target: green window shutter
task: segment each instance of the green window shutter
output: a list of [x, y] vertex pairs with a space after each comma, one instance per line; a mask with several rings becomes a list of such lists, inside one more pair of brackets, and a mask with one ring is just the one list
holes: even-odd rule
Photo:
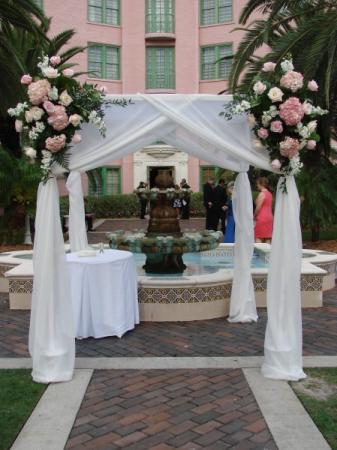
[[174, 31], [174, 0], [146, 0], [146, 32], [149, 33], [158, 33], [156, 32], [173, 33]]
[[105, 45], [97, 44], [88, 44], [88, 71], [91, 72], [89, 76], [96, 78], [116, 80], [120, 80], [120, 49], [117, 47]]
[[174, 49], [173, 47], [147, 47], [147, 89], [175, 89], [175, 72]]
[[232, 44], [219, 44], [221, 45], [202, 47], [201, 50], [201, 80], [212, 80], [221, 79], [225, 80], [228, 79], [232, 64], [232, 60], [218, 61], [223, 57], [232, 55]]
[[233, 15], [232, 0], [200, 0], [200, 25], [208, 25], [224, 23], [229, 22], [233, 20]]
[[88, 0], [88, 20], [92, 22], [108, 24], [113, 25], [120, 25], [120, 0]]

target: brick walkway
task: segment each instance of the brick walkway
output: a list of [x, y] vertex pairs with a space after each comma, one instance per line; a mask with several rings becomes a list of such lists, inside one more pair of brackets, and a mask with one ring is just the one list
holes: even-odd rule
[[115, 370], [95, 371], [85, 396], [65, 449], [79, 450], [98, 449], [112, 450], [116, 449], [135, 450], [204, 449], [212, 450], [237, 449], [259, 449], [270, 450], [277, 449], [263, 417], [244, 377], [241, 370], [167, 370], [145, 371], [139, 370], [127, 371]]
[[[266, 321], [266, 309], [259, 309], [259, 322], [251, 324], [231, 324], [222, 319], [217, 319], [205, 321], [172, 323], [142, 323], [133, 331], [126, 334], [121, 338], [87, 339], [76, 342], [77, 356], [95, 357], [146, 356], [253, 356], [263, 355], [263, 346]], [[316, 309], [303, 309], [304, 355], [337, 355], [337, 288], [324, 293], [324, 307]], [[28, 356], [27, 346], [29, 321], [29, 311], [10, 311], [7, 305], [6, 296], [2, 295], [0, 299], [0, 357], [19, 357]]]

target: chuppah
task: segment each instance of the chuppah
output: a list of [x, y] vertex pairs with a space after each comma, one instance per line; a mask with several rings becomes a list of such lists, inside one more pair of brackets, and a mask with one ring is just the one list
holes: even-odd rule
[[[44, 178], [39, 187], [36, 221], [36, 237], [34, 245], [34, 282], [29, 342], [29, 347], [33, 362], [33, 379], [42, 382], [68, 381], [72, 378], [75, 359], [75, 334], [70, 301], [71, 291], [59, 214], [59, 201], [56, 177], [66, 169], [70, 171], [67, 182], [70, 203], [69, 222], [70, 247], [72, 252], [80, 252], [88, 247], [85, 225], [84, 205], [81, 181], [81, 173], [127, 155], [157, 140], [161, 140], [210, 163], [238, 172], [233, 193], [233, 210], [236, 224], [235, 233], [234, 269], [229, 321], [234, 322], [249, 322], [257, 320], [257, 315], [250, 266], [254, 241], [252, 195], [247, 173], [249, 165], [282, 174], [278, 186], [273, 237], [267, 289], [268, 320], [265, 343], [264, 375], [271, 378], [295, 380], [305, 377], [302, 368], [302, 332], [300, 296], [301, 234], [299, 219], [300, 203], [294, 176], [300, 165], [299, 159], [294, 159], [302, 145], [309, 146], [313, 136], [304, 119], [304, 103], [292, 100], [296, 91], [302, 88], [299, 77], [288, 73], [293, 71], [289, 65], [278, 79], [287, 95], [287, 100], [282, 100], [284, 93], [271, 78], [254, 87], [254, 102], [238, 98], [234, 104], [231, 96], [202, 95], [196, 94], [108, 96], [106, 105], [97, 89], [79, 86], [73, 79], [67, 90], [59, 93], [67, 85], [48, 58], [41, 62], [42, 79], [36, 81], [26, 80], [30, 103], [19, 107], [13, 115], [23, 122], [30, 139], [38, 148], [28, 147], [25, 153], [35, 159], [37, 150], [42, 158]], [[285, 137], [278, 128], [280, 135], [273, 138], [266, 148], [254, 147], [246, 112], [255, 110], [257, 118], [263, 123], [255, 126], [254, 131], [260, 140], [267, 140], [272, 130], [267, 129], [275, 117], [284, 113], [282, 127], [295, 127], [297, 119], [302, 127], [290, 130], [294, 137]], [[48, 116], [46, 124], [30, 126], [24, 115], [33, 108], [36, 114]], [[266, 100], [272, 105], [266, 114], [260, 98]], [[224, 109], [231, 120], [225, 121], [220, 114]], [[297, 118], [291, 113], [296, 102]], [[317, 108], [307, 115], [320, 115]]]

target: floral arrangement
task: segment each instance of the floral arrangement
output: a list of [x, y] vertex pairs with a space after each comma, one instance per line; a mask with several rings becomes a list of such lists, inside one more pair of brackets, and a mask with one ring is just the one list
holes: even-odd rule
[[253, 130], [257, 138], [267, 149], [270, 155], [270, 164], [272, 169], [280, 172], [284, 175], [297, 175], [302, 167], [301, 157], [305, 151], [315, 151], [320, 136], [317, 131], [317, 118], [329, 112], [314, 104], [315, 94], [319, 88], [316, 81], [312, 80], [306, 83], [302, 74], [294, 70], [294, 66], [291, 58], [286, 58], [279, 66], [272, 62], [267, 62], [263, 65], [262, 72], [253, 80], [251, 92], [245, 95], [234, 96], [233, 102], [226, 106], [224, 111], [220, 113], [228, 120], [237, 114], [250, 113]]
[[155, 200], [158, 196], [158, 194], [166, 194], [167, 198], [171, 199], [176, 198], [180, 198], [185, 199], [189, 197], [192, 191], [191, 189], [184, 188], [178, 189], [180, 190], [173, 188], [175, 187], [160, 189], [156, 187], [154, 187], [150, 189], [146, 188], [138, 188], [133, 192], [136, 194], [140, 197], [145, 198], [150, 198], [151, 200]]
[[106, 88], [85, 83], [81, 84], [75, 78], [73, 69], [62, 65], [60, 56], [43, 56], [38, 64], [40, 75], [33, 78], [28, 74], [23, 75], [20, 83], [26, 87], [27, 101], [17, 104], [15, 108], [10, 108], [7, 113], [16, 119], [15, 124], [16, 131], [21, 133], [21, 141], [25, 155], [32, 161], [40, 161], [44, 181], [46, 181], [52, 173], [64, 172], [68, 170], [69, 154], [69, 149], [80, 142], [82, 138], [79, 131], [83, 122], [92, 122], [104, 137], [106, 130], [104, 119], [103, 105], [111, 103], [126, 106], [128, 102], [124, 99], [110, 100], [105, 100]]

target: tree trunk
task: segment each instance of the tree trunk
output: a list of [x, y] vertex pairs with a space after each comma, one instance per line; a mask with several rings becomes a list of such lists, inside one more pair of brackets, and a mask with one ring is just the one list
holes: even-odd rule
[[312, 242], [316, 242], [319, 241], [320, 237], [320, 221], [317, 221], [312, 225], [311, 230], [311, 240]]

